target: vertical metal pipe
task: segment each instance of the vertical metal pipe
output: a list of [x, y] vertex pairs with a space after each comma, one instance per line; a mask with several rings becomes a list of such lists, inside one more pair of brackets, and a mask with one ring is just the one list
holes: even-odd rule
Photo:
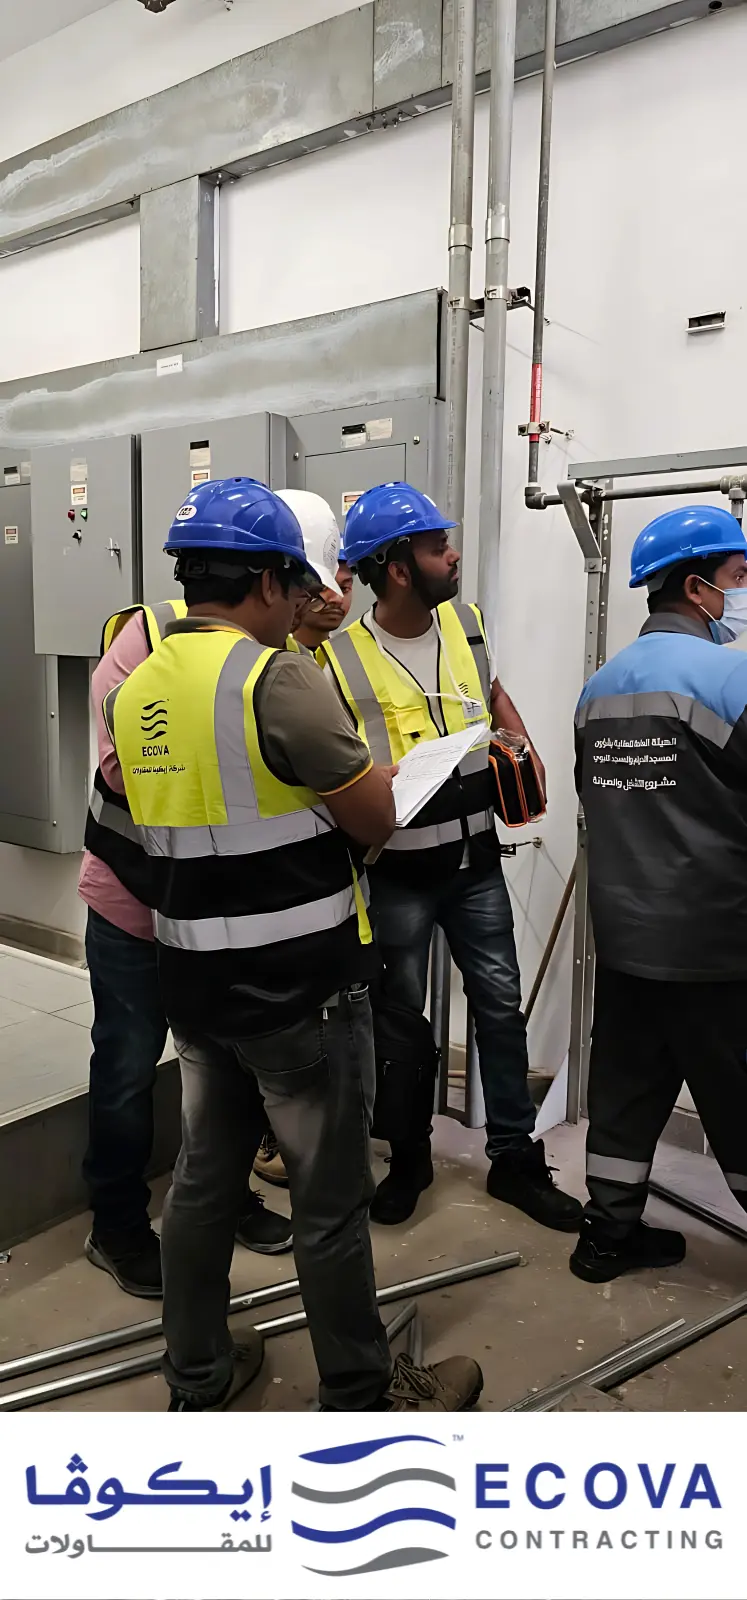
[[468, 1015], [465, 1084], [465, 1107], [464, 1124], [469, 1128], [480, 1128], [485, 1126], [486, 1116], [475, 1031], [474, 1019], [470, 1011]]
[[483, 395], [478, 598], [484, 612], [489, 640], [495, 650], [498, 602], [498, 572], [503, 472], [503, 450], [508, 280], [510, 173], [515, 61], [516, 0], [493, 0], [490, 107], [490, 141], [486, 235], [486, 275], [483, 353]]
[[[587, 1114], [587, 1095], [596, 958], [588, 896], [588, 843], [583, 808], [579, 805], [576, 875], [571, 1018], [566, 1116], [568, 1123], [576, 1123]], [[610, 479], [594, 498], [588, 517], [599, 549], [599, 559], [589, 557], [585, 562], [587, 573], [586, 641], [584, 657], [584, 682], [596, 672], [606, 659], [607, 620], [611, 553], [611, 504], [601, 497], [613, 487]]]
[[473, 182], [475, 111], [476, 0], [456, 0], [454, 19], [454, 52], [453, 75], [449, 257], [447, 407], [447, 456], [446, 511], [459, 526], [454, 531], [454, 541], [461, 550], [463, 539], [471, 289]]
[[[476, 0], [456, 0], [454, 11], [454, 46], [452, 114], [448, 332], [446, 512], [455, 522], [454, 543], [461, 551], [463, 543], [471, 291], [473, 184], [475, 110]], [[441, 1067], [435, 1109], [444, 1113], [448, 1103], [451, 961], [444, 933], [438, 928], [434, 937], [431, 972], [431, 1020], [441, 1053]]]
[[530, 409], [528, 488], [539, 488], [538, 465], [542, 400], [542, 370], [543, 352], [551, 148], [557, 14], [557, 0], [546, 0], [538, 199], [533, 338]]
[[443, 930], [436, 927], [432, 943], [431, 956], [431, 981], [430, 1016], [433, 1033], [440, 1050], [439, 1076], [436, 1090], [435, 1111], [444, 1115], [448, 1110], [450, 1039], [451, 958]]

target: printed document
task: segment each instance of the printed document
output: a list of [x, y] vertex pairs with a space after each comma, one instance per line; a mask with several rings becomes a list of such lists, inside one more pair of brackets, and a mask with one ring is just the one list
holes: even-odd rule
[[481, 722], [455, 734], [428, 741], [413, 748], [402, 759], [393, 782], [393, 791], [396, 809], [396, 824], [398, 828], [406, 826], [434, 795], [472, 748], [483, 741], [489, 733], [488, 724]]

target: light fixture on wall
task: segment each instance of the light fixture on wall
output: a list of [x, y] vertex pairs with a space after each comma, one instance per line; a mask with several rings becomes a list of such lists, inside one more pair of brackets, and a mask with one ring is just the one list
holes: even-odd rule
[[173, 0], [140, 0], [140, 2], [149, 12], [156, 13], [162, 13], [169, 5], [173, 3]]

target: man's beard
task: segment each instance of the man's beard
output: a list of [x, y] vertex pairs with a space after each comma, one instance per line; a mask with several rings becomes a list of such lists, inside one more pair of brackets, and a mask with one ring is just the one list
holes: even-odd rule
[[453, 599], [458, 592], [458, 567], [453, 568], [450, 576], [438, 579], [426, 577], [418, 566], [413, 556], [410, 558], [410, 571], [413, 588], [425, 605], [432, 610], [438, 606]]

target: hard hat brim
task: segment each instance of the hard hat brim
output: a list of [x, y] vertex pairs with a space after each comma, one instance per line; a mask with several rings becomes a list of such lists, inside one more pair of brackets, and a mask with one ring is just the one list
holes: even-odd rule
[[323, 587], [331, 591], [337, 596], [343, 598], [343, 593], [330, 569], [323, 564], [310, 561], [309, 565], [319, 579]]
[[203, 553], [207, 557], [219, 551], [227, 551], [243, 559], [247, 569], [251, 566], [252, 561], [265, 555], [280, 555], [285, 557], [301, 570], [305, 575], [316, 580], [318, 576], [317, 570], [308, 559], [304, 551], [289, 545], [259, 546], [255, 549], [239, 545], [236, 540], [227, 539], [205, 542], [204, 538], [191, 540], [185, 538], [175, 542], [170, 540], [164, 547], [164, 554], [176, 557], [180, 555], [192, 553], [197, 554]]

